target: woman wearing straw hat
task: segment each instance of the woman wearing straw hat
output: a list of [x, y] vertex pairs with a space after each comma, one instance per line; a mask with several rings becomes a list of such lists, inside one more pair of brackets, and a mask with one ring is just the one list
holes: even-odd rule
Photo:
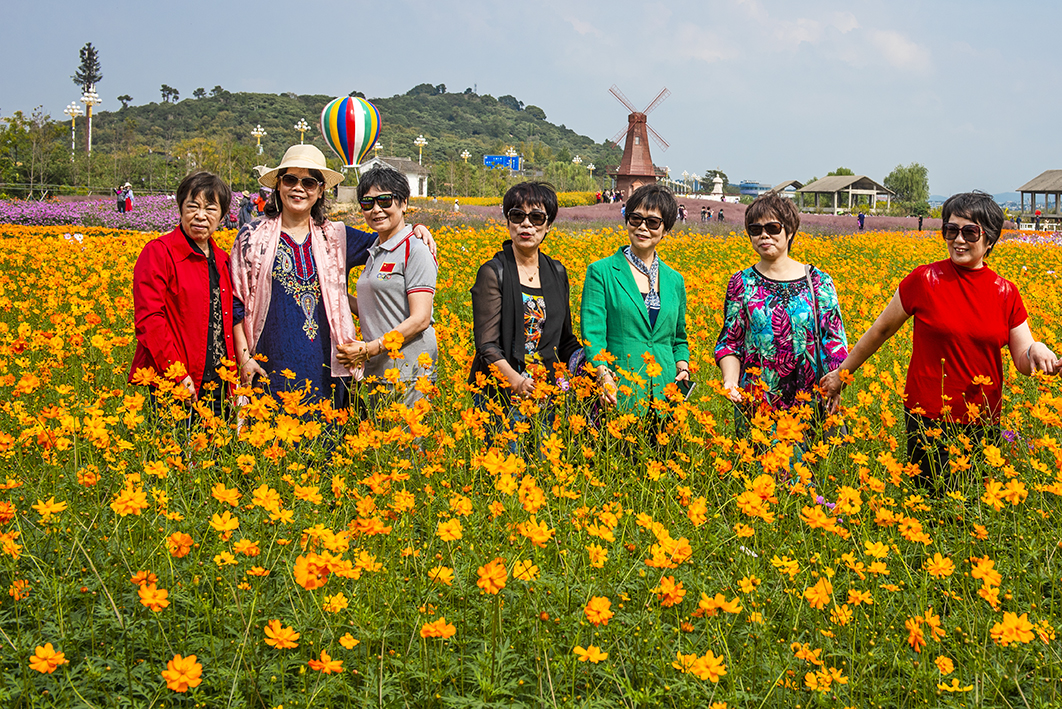
[[[289, 147], [279, 165], [262, 173], [259, 183], [274, 190], [267, 203], [264, 217], [244, 226], [237, 235], [230, 258], [235, 295], [246, 312], [241, 326], [235, 326], [236, 357], [242, 381], [247, 384], [257, 375], [267, 378], [272, 390], [306, 390], [305, 402], [314, 404], [327, 397], [336, 408], [347, 407], [350, 370], [338, 359], [338, 345], [358, 340], [347, 294], [347, 274], [350, 267], [364, 264], [375, 236], [326, 219], [326, 193], [344, 179], [342, 174], [328, 168], [322, 151], [310, 144]], [[422, 226], [417, 235], [435, 249], [429, 233]], [[255, 359], [256, 355], [266, 359], [261, 365]]]

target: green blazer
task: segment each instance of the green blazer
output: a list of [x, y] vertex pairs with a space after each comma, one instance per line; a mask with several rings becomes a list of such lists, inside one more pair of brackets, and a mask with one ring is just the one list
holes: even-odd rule
[[[645, 301], [636, 284], [622, 248], [610, 257], [594, 262], [589, 266], [582, 294], [581, 309], [581, 333], [586, 342], [585, 355], [594, 366], [608, 364], [618, 375], [617, 384], [631, 386], [632, 392], [629, 396], [620, 391], [618, 402], [620, 407], [643, 410], [650, 388], [629, 382], [617, 371], [621, 369], [640, 375], [650, 386], [654, 397], [663, 398], [663, 387], [674, 380], [676, 361], [690, 361], [686, 330], [686, 295], [683, 276], [660, 260], [659, 281], [661, 307], [655, 325], [651, 327]], [[662, 374], [649, 382], [643, 354], [649, 352], [662, 368]], [[600, 356], [605, 350], [616, 358], [611, 365]]]

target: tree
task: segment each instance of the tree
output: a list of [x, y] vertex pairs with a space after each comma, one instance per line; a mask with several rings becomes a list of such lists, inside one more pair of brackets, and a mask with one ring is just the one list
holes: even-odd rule
[[445, 84], [440, 84], [435, 86], [435, 92], [440, 95], [447, 93], [446, 92], [446, 88]]
[[216, 85], [210, 92], [210, 95], [215, 98], [219, 97], [226, 93], [227, 93], [220, 85]]
[[132, 100], [132, 96], [126, 94], [116, 97], [122, 104], [122, 109], [128, 108], [129, 104]]
[[203, 88], [196, 88], [193, 92], [193, 97], [196, 99], [200, 99], [205, 98], [206, 94], [206, 90]]
[[166, 84], [162, 84], [160, 90], [162, 97], [163, 103], [170, 102], [176, 103], [179, 98], [179, 92], [174, 88]]
[[851, 169], [843, 167], [839, 167], [835, 170], [827, 173], [827, 176], [854, 176], [855, 174]]
[[728, 176], [722, 171], [717, 169], [713, 170], [710, 169], [705, 172], [703, 180], [706, 185], [714, 185], [713, 181], [716, 176], [722, 179], [724, 191], [729, 184]]
[[899, 165], [884, 179], [884, 186], [896, 193], [897, 201], [904, 203], [909, 211], [914, 209], [919, 203], [927, 202], [929, 194], [928, 171], [926, 167], [918, 163], [913, 162], [907, 166]]
[[511, 95], [505, 95], [498, 98], [498, 103], [508, 107], [515, 111], [522, 111], [525, 104]]
[[524, 108], [525, 113], [534, 118], [540, 120], [546, 120], [546, 115], [544, 110], [537, 106], [533, 105], [529, 105]]
[[97, 53], [91, 42], [86, 44], [79, 50], [80, 62], [79, 67], [76, 73], [71, 77], [74, 83], [79, 86], [86, 92], [92, 89], [103, 77], [101, 71], [101, 67]]

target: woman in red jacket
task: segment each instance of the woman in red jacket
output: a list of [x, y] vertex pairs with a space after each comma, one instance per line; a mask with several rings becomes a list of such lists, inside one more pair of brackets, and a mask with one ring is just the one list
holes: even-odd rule
[[215, 243], [212, 236], [229, 209], [231, 193], [224, 181], [209, 172], [197, 172], [185, 178], [176, 192], [181, 224], [171, 232], [149, 242], [142, 251], [134, 268], [133, 291], [137, 345], [129, 380], [139, 382], [149, 380], [137, 371], [151, 368], [157, 376], [169, 378], [186, 392], [192, 401], [203, 400], [220, 416], [224, 389], [219, 371], [223, 359], [234, 360], [233, 297], [228, 254]]

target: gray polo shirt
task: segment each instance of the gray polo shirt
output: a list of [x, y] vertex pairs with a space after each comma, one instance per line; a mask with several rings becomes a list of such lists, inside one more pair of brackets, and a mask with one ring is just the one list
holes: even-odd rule
[[[407, 227], [381, 245], [378, 239], [369, 248], [369, 258], [357, 282], [357, 294], [360, 325], [365, 342], [385, 336], [410, 316], [408, 293], [435, 293], [438, 266], [428, 247], [420, 239], [413, 237], [411, 225]], [[434, 365], [438, 352], [434, 328], [430, 325], [426, 330], [405, 341], [402, 351], [404, 359], [394, 363], [386, 351], [368, 360], [364, 376], [383, 378], [386, 369], [397, 366], [402, 380], [410, 382], [425, 374], [434, 377]], [[428, 353], [433, 363], [431, 370], [427, 372], [415, 364], [421, 353]]]

